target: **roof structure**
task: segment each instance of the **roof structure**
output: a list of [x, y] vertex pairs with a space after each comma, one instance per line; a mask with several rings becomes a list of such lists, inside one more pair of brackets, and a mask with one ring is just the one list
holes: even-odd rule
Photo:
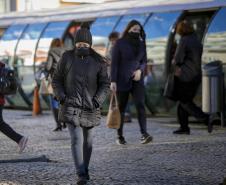
[[52, 21], [75, 20], [92, 19], [98, 17], [103, 17], [117, 15], [134, 14], [152, 12], [161, 12], [183, 10], [189, 10], [202, 9], [215, 8], [219, 7], [226, 6], [226, 0], [166, 0], [128, 0], [130, 1], [110, 2], [102, 3], [98, 4], [94, 4], [73, 6], [63, 8], [40, 11], [28, 12], [30, 13], [23, 12], [3, 14], [0, 15], [0, 25], [2, 26], [6, 25], [23, 23], [34, 22], [47, 22]]

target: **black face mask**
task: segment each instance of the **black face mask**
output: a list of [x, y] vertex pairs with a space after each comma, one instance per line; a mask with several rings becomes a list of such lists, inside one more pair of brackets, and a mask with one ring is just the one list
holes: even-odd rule
[[90, 48], [84, 47], [80, 47], [82, 48], [76, 48], [76, 55], [81, 56], [88, 56], [90, 53]]
[[140, 33], [134, 32], [129, 32], [128, 35], [129, 33], [129, 37], [131, 37], [133, 39], [137, 39], [137, 41], [140, 37]]

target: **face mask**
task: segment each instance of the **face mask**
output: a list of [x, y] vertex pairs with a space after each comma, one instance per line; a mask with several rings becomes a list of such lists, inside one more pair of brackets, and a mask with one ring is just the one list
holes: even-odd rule
[[140, 35], [140, 33], [134, 32], [129, 32], [129, 36], [134, 39], [139, 39]]
[[82, 48], [76, 48], [76, 54], [79, 56], [86, 56], [90, 54], [90, 48], [84, 47], [80, 47]]

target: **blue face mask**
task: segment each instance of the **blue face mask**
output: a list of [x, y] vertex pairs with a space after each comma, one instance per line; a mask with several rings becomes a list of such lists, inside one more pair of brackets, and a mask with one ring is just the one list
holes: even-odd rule
[[88, 56], [90, 53], [90, 48], [84, 47], [79, 47], [81, 48], [76, 48], [76, 55], [81, 56]]

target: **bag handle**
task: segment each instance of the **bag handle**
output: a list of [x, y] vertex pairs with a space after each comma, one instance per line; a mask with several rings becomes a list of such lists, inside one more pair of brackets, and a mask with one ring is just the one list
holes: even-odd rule
[[118, 102], [117, 97], [115, 92], [114, 91], [111, 95], [110, 108], [114, 106], [112, 106], [113, 104], [114, 99], [115, 101], [115, 106], [118, 107]]

